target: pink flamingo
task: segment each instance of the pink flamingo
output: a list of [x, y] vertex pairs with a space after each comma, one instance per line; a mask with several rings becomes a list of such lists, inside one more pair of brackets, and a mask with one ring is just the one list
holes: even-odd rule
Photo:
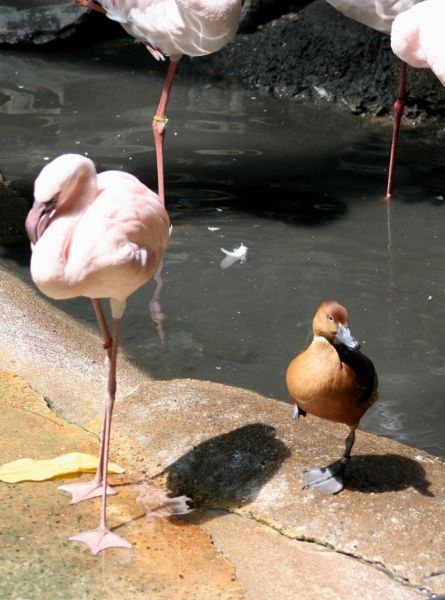
[[167, 55], [170, 61], [159, 103], [152, 123], [155, 145], [159, 195], [164, 202], [165, 199], [163, 145], [167, 120], [165, 113], [178, 63], [183, 55], [195, 57], [216, 52], [234, 39], [239, 25], [241, 6], [241, 0], [96, 0], [74, 0], [78, 6], [102, 12], [109, 18], [121, 24], [125, 31], [144, 44], [155, 60], [164, 60]]
[[425, 0], [395, 17], [391, 33], [391, 44], [393, 52], [402, 60], [411, 66], [419, 68], [430, 68], [443, 85], [445, 85], [445, 37], [443, 31], [443, 25], [445, 21], [445, 5], [443, 0]]
[[[109, 530], [106, 518], [106, 497], [114, 491], [107, 485], [107, 470], [109, 455], [111, 424], [116, 388], [116, 363], [121, 319], [129, 296], [156, 274], [160, 268], [170, 233], [169, 217], [159, 197], [131, 174], [118, 171], [107, 171], [97, 174], [93, 162], [88, 158], [75, 154], [63, 154], [44, 167], [35, 181], [33, 206], [26, 219], [26, 228], [33, 247], [31, 261], [31, 275], [38, 288], [50, 298], [63, 299], [84, 296], [91, 298], [106, 342], [112, 344], [108, 349], [108, 379], [97, 473], [91, 482], [66, 485], [60, 488], [73, 494], [71, 504], [98, 496], [103, 497], [99, 528], [72, 536], [70, 540], [82, 542], [89, 546], [93, 554], [110, 547], [132, 547], [127, 541]], [[100, 304], [100, 298], [109, 298], [113, 323], [113, 335], [111, 339]]]
[[[378, 31], [391, 34], [393, 21], [401, 14], [423, 0], [327, 0], [333, 7], [345, 15]], [[387, 181], [386, 196], [387, 200], [392, 196], [394, 184], [394, 176], [397, 148], [401, 121], [406, 103], [406, 81], [407, 75], [406, 62], [402, 62], [400, 68], [400, 76], [398, 93], [394, 105], [394, 119]]]

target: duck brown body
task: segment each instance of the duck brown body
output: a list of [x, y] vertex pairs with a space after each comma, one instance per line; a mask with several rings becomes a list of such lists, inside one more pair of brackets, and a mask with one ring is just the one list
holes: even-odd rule
[[289, 393], [301, 411], [328, 420], [343, 423], [350, 426], [357, 425], [364, 414], [377, 398], [377, 378], [373, 362], [358, 350], [350, 350], [343, 345], [337, 346], [324, 338], [315, 337], [307, 349], [292, 360], [287, 370], [286, 380]]

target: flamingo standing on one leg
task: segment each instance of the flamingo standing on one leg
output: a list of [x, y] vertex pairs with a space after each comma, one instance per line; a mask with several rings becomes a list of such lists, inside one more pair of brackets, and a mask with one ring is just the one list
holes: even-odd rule
[[74, 0], [78, 6], [105, 13], [107, 17], [121, 24], [127, 32], [145, 45], [148, 50], [156, 60], [164, 60], [167, 55], [170, 61], [158, 107], [152, 123], [155, 145], [159, 195], [165, 203], [163, 147], [166, 119], [165, 113], [178, 62], [183, 55], [195, 57], [216, 52], [234, 39], [239, 25], [242, 0], [97, 0]]
[[[346, 16], [366, 25], [378, 31], [390, 34], [393, 22], [398, 15], [411, 8], [423, 0], [327, 0], [329, 4]], [[394, 173], [401, 118], [402, 118], [406, 102], [406, 79], [407, 73], [406, 62], [402, 62], [400, 69], [400, 76], [398, 93], [394, 105], [394, 120], [387, 180], [386, 197], [388, 199], [392, 196], [394, 184]]]
[[[111, 424], [116, 388], [116, 363], [121, 319], [129, 296], [156, 274], [161, 264], [170, 234], [170, 221], [161, 199], [131, 174], [118, 171], [108, 171], [97, 174], [93, 162], [84, 156], [73, 154], [64, 154], [45, 166], [35, 181], [33, 206], [26, 220], [26, 228], [33, 247], [31, 262], [31, 275], [38, 288], [50, 298], [62, 299], [84, 296], [92, 298], [104, 337], [110, 341], [108, 382], [104, 413], [98, 469], [92, 482], [61, 486], [72, 494], [72, 503], [102, 495], [102, 508], [99, 528], [73, 536], [69, 539], [86, 543], [94, 554], [111, 547], [131, 547], [127, 541], [109, 530], [106, 519], [106, 496], [113, 491], [107, 485], [107, 469], [109, 454]], [[113, 322], [113, 337], [110, 337], [100, 305], [99, 298], [109, 298]]]

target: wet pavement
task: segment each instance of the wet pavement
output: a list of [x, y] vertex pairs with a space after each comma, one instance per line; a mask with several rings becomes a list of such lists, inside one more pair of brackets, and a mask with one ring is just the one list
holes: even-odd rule
[[[60, 481], [0, 485], [2, 513], [0, 593], [4, 598], [111, 598], [192, 599], [349, 598], [425, 598], [445, 592], [445, 534], [441, 526], [445, 515], [445, 469], [442, 461], [422, 451], [359, 431], [345, 491], [334, 497], [301, 488], [303, 468], [333, 461], [341, 452], [345, 432], [342, 427], [309, 417], [294, 424], [286, 404], [244, 389], [189, 379], [154, 381], [137, 371], [122, 355], [119, 366], [120, 390], [113, 426], [111, 458], [126, 469], [125, 475], [113, 475], [119, 493], [110, 500], [110, 525], [134, 544], [132, 550], [113, 549], [92, 557], [87, 547], [67, 541], [70, 535], [97, 522], [99, 505], [96, 500], [70, 507], [66, 494], [57, 490]], [[80, 327], [5, 270], [0, 271], [0, 317], [0, 391], [2, 398], [0, 464], [23, 457], [48, 458], [71, 451], [97, 452], [101, 410], [103, 369], [99, 338], [93, 330]], [[197, 510], [184, 517], [147, 519], [144, 507], [137, 501], [142, 481], [191, 497]], [[69, 414], [76, 426], [59, 418]]]

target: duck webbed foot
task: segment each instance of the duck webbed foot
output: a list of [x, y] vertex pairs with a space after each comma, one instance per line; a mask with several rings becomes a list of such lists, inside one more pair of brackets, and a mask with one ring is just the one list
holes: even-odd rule
[[346, 463], [343, 459], [331, 465], [318, 469], [310, 469], [305, 471], [305, 483], [304, 488], [315, 488], [326, 493], [336, 494], [344, 489], [344, 475]]

